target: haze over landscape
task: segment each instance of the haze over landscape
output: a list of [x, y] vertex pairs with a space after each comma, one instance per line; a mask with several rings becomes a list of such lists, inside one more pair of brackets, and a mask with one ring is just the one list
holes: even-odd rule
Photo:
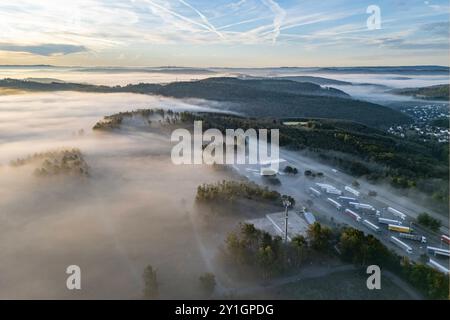
[[[111, 1], [87, 0], [71, 3], [24, 0], [0, 4], [0, 232], [0, 299], [133, 299], [152, 298], [175, 299], [216, 298], [309, 299], [448, 299], [448, 238], [449, 230], [448, 149], [449, 137], [449, 5], [447, 1], [380, 1], [381, 29], [367, 29], [369, 2], [330, 1], [252, 0], [221, 1], [157, 0]], [[202, 121], [205, 129], [277, 129], [280, 133], [280, 170], [266, 176], [264, 164], [200, 165], [175, 165], [171, 158], [171, 133], [178, 128], [192, 130], [193, 121]], [[357, 269], [373, 263], [388, 269], [382, 291], [367, 291], [365, 278]], [[66, 267], [77, 264], [82, 269], [82, 290], [66, 289]], [[284, 211], [287, 198], [292, 222], [289, 240], [277, 215]], [[409, 229], [404, 232], [382, 223], [384, 217]], [[410, 275], [422, 271], [420, 281]], [[444, 249], [444, 255], [426, 247]], [[401, 245], [391, 238], [404, 238]]]

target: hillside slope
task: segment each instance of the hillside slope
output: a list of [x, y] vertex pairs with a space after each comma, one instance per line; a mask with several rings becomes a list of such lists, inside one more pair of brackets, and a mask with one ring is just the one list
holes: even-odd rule
[[396, 94], [403, 95], [413, 96], [417, 98], [425, 99], [430, 100], [445, 100], [445, 101], [449, 100], [449, 84], [444, 84], [440, 85], [436, 85], [426, 87], [412, 88], [396, 89], [391, 91]]
[[365, 101], [355, 100], [342, 91], [331, 88], [323, 88], [316, 84], [299, 82], [287, 80], [273, 80], [269, 79], [257, 80], [242, 80], [235, 78], [210, 78], [202, 80], [187, 82], [174, 82], [166, 85], [145, 83], [111, 87], [71, 83], [43, 83], [10, 79], [0, 80], [0, 87], [36, 91], [64, 91], [101, 92], [125, 92], [147, 94], [154, 94], [177, 98], [194, 98], [224, 102], [223, 108], [250, 116], [259, 117], [298, 117], [323, 118], [349, 120], [375, 127], [386, 127], [396, 124], [403, 124], [412, 122], [410, 117], [393, 109]]

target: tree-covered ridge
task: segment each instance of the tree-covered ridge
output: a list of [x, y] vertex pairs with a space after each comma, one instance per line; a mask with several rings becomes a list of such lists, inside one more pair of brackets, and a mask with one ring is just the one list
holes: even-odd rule
[[262, 187], [253, 182], [233, 181], [224, 181], [226, 180], [213, 184], [203, 184], [197, 187], [196, 201], [202, 203], [227, 201], [228, 202], [242, 198], [258, 201], [264, 201], [283, 206], [283, 200], [288, 200], [291, 202], [291, 206], [295, 206], [295, 200], [291, 197], [286, 195], [282, 195], [278, 192], [270, 189], [266, 187]]
[[443, 100], [448, 101], [450, 97], [449, 92], [449, 84], [443, 84], [441, 85], [437, 85], [425, 87], [417, 88], [412, 88], [396, 89], [391, 92], [396, 93], [394, 94], [413, 96], [419, 98], [431, 100]]
[[[212, 78], [193, 82], [177, 82], [166, 85], [162, 90], [164, 95], [179, 98], [198, 98], [226, 102], [234, 102], [226, 106], [230, 110], [240, 112], [248, 116], [257, 117], [306, 117], [350, 120], [376, 127], [387, 127], [393, 124], [406, 123], [412, 122], [410, 118], [402, 113], [389, 108], [368, 102], [334, 96], [310, 95], [308, 89], [297, 90], [295, 94], [291, 91], [267, 89], [267, 86], [282, 87], [287, 83], [293, 86], [303, 87], [318, 86], [312, 84], [283, 80], [242, 80], [231, 78]], [[283, 83], [277, 86], [276, 82]]]
[[249, 116], [262, 117], [306, 117], [350, 120], [376, 127], [387, 127], [394, 124], [407, 123], [413, 121], [408, 116], [396, 110], [369, 102], [351, 99], [342, 91], [331, 88], [323, 88], [316, 84], [286, 80], [261, 79], [255, 80], [243, 80], [235, 78], [209, 78], [204, 80], [185, 82], [175, 82], [164, 85], [144, 83], [110, 87], [85, 84], [52, 82], [46, 83], [9, 79], [0, 80], [0, 87], [25, 90], [44, 91], [71, 91], [94, 92], [124, 92], [159, 95], [180, 98], [196, 98], [224, 102], [229, 110], [240, 112]]
[[83, 155], [79, 149], [74, 148], [72, 149], [64, 149], [32, 154], [24, 158], [19, 158], [10, 162], [10, 166], [17, 167], [36, 162], [37, 166], [34, 172], [35, 176], [43, 177], [61, 175], [86, 176], [89, 174], [89, 168], [85, 160]]
[[120, 112], [116, 114], [106, 116], [101, 120], [94, 125], [93, 130], [102, 130], [106, 131], [114, 129], [119, 129], [126, 118], [140, 117], [146, 120], [148, 124], [151, 124], [152, 119], [158, 118], [158, 122], [163, 120], [169, 123], [173, 122], [177, 122], [180, 114], [169, 110], [160, 109], [156, 108], [157, 109], [139, 109], [131, 111]]

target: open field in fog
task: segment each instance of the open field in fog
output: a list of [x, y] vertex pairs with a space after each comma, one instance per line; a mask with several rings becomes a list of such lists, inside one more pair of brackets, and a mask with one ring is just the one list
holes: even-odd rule
[[[166, 106], [175, 109], [198, 109], [194, 106], [169, 100], [137, 95], [110, 95], [66, 93], [5, 96], [0, 103], [0, 195], [0, 298], [140, 298], [142, 291], [142, 273], [145, 266], [150, 263], [157, 269], [162, 297], [196, 297], [199, 274], [208, 271], [204, 255], [200, 251], [195, 229], [193, 225], [196, 218], [193, 203], [197, 185], [206, 182], [212, 182], [226, 178], [226, 173], [199, 166], [191, 167], [172, 165], [170, 159], [171, 144], [167, 137], [153, 132], [129, 131], [120, 134], [91, 132], [91, 127], [105, 115], [133, 108]], [[80, 148], [89, 167], [89, 177], [67, 176], [39, 177], [34, 175], [34, 163], [16, 167], [9, 166], [9, 161], [35, 153], [61, 148]], [[65, 286], [66, 277], [65, 268], [72, 264], [80, 265], [82, 272], [82, 290], [76, 293], [68, 291]]]

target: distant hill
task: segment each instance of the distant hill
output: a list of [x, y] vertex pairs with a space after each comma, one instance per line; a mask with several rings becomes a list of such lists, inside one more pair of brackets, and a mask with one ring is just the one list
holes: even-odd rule
[[284, 80], [288, 80], [300, 82], [308, 82], [320, 85], [352, 85], [352, 83], [350, 82], [332, 79], [328, 78], [311, 76], [285, 76], [281, 77], [277, 77], [276, 79]]
[[[322, 88], [320, 85], [308, 82], [300, 82], [289, 80], [266, 78], [244, 80], [230, 77], [217, 77], [191, 82], [173, 82], [163, 87], [161, 91], [168, 93], [169, 91], [173, 94], [180, 94], [180, 90], [185, 90], [182, 88], [188, 88], [192, 90], [198, 90], [203, 91], [204, 87], [212, 90], [210, 93], [217, 97], [217, 92], [225, 89], [234, 90], [232, 95], [244, 98], [254, 95], [254, 90], [271, 92], [317, 96], [325, 96], [349, 98], [352, 97], [343, 91], [333, 88]], [[205, 95], [207, 92], [200, 92], [197, 94]], [[228, 101], [229, 96], [224, 96]], [[178, 91], [174, 93], [171, 91]]]
[[[280, 146], [309, 151], [316, 154], [321, 160], [354, 176], [363, 176], [372, 181], [388, 181], [391, 186], [402, 189], [412, 188], [423, 192], [429, 195], [448, 210], [448, 183], [449, 177], [448, 154], [449, 148], [448, 144], [433, 143], [394, 136], [384, 131], [349, 121], [326, 119], [318, 119], [296, 118], [282, 119], [268, 118], [260, 119], [232, 115], [205, 113], [183, 113], [183, 118], [189, 123], [195, 120], [203, 120], [203, 128], [216, 128], [223, 132], [228, 128], [256, 129], [279, 129]], [[288, 120], [292, 124], [286, 125], [284, 120]]]
[[390, 108], [368, 102], [351, 99], [345, 92], [332, 88], [323, 88], [316, 84], [282, 80], [265, 79], [261, 80], [242, 80], [235, 78], [209, 78], [203, 80], [187, 82], [174, 82], [166, 85], [145, 83], [113, 87], [71, 83], [46, 83], [9, 79], [0, 80], [0, 87], [25, 90], [44, 91], [71, 91], [94, 92], [125, 92], [147, 94], [153, 94], [178, 98], [195, 98], [225, 102], [228, 110], [238, 112], [255, 117], [306, 117], [339, 119], [355, 121], [374, 127], [386, 127], [396, 124], [410, 123], [412, 119], [406, 115]]
[[301, 76], [297, 75], [289, 76], [282, 76], [264, 77], [252, 76], [244, 74], [236, 74], [235, 77], [244, 80], [265, 80], [269, 79], [274, 80], [287, 80], [299, 82], [306, 82], [315, 84], [320, 85], [352, 85], [352, 82], [343, 81], [329, 78], [314, 76]]
[[396, 94], [403, 95], [413, 96], [417, 98], [425, 99], [430, 100], [444, 100], [449, 101], [449, 84], [443, 84], [441, 85], [437, 85], [425, 87], [397, 89], [390, 91]]
[[53, 78], [35, 78], [29, 77], [31, 78], [26, 78], [23, 80], [27, 81], [43, 83], [64, 83], [65, 81]]
[[449, 75], [450, 68], [446, 66], [442, 66], [428, 65], [422, 66], [372, 66], [350, 67], [331, 67], [317, 68], [316, 72], [333, 73], [342, 73], [365, 74], [408, 74], [412, 75], [415, 74], [419, 75], [428, 74], [440, 74]]
[[89, 72], [96, 73], [94, 72], [115, 73], [154, 73], [177, 74], [213, 74], [217, 73], [211, 70], [202, 68], [184, 67], [82, 67], [73, 69], [76, 71], [83, 72]]
[[[308, 90], [313, 84], [300, 83], [284, 80], [279, 86], [280, 91], [276, 91], [278, 80], [241, 80], [233, 78], [210, 78], [204, 80], [189, 82], [178, 82], [169, 84], [158, 90], [161, 94], [178, 98], [197, 98], [227, 102], [234, 102], [228, 107], [233, 111], [240, 112], [252, 117], [311, 117], [350, 120], [376, 127], [386, 127], [394, 124], [411, 122], [411, 118], [398, 111], [376, 104], [342, 97], [340, 93], [334, 96], [312, 95]], [[293, 93], [292, 89], [297, 87], [298, 91]]]

